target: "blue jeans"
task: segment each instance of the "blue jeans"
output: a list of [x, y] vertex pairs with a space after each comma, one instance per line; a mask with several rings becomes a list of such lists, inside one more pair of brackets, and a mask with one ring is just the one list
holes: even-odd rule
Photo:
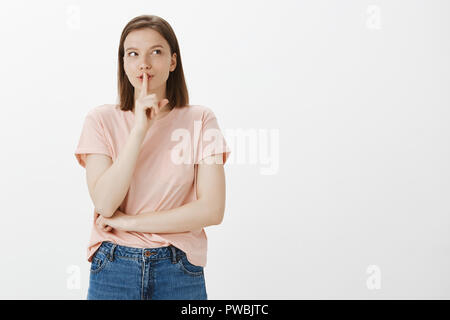
[[92, 259], [87, 300], [177, 300], [181, 299], [190, 300], [207, 300], [207, 297], [203, 267], [194, 265], [188, 261], [185, 252], [173, 246], [153, 248], [137, 248], [118, 245], [108, 241], [104, 241], [95, 253]]

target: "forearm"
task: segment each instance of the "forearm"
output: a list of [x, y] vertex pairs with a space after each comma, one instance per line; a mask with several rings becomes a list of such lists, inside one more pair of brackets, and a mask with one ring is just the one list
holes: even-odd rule
[[134, 216], [130, 217], [130, 222], [127, 227], [130, 231], [153, 233], [174, 233], [185, 232], [200, 229], [207, 226], [219, 224], [218, 220], [219, 214], [216, 209], [212, 207], [205, 202], [199, 199], [186, 204], [177, 208], [163, 211], [151, 212], [144, 212]]
[[121, 151], [116, 160], [101, 176], [96, 182], [94, 190], [95, 208], [98, 213], [105, 217], [111, 217], [123, 201], [129, 188], [141, 147], [145, 134], [143, 131], [133, 128], [130, 132], [126, 143], [124, 147]]

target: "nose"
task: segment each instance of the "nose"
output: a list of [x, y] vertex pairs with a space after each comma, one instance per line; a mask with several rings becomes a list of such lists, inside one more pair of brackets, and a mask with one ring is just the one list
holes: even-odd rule
[[143, 63], [144, 64], [141, 64], [139, 68], [141, 71], [144, 70], [149, 70], [150, 68], [147, 64]]
[[143, 56], [142, 60], [140, 61], [139, 68], [142, 72], [142, 70], [146, 70], [151, 69], [151, 58], [146, 56]]

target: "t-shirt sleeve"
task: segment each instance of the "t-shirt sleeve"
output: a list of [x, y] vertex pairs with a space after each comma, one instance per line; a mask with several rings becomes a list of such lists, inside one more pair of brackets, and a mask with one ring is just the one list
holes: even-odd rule
[[79, 142], [74, 154], [80, 165], [85, 168], [86, 164], [86, 155], [93, 153], [104, 154], [112, 157], [111, 151], [105, 135], [104, 128], [96, 113], [92, 109], [86, 116], [84, 122]]
[[215, 115], [211, 109], [207, 108], [204, 117], [202, 121], [202, 126], [200, 131], [200, 135], [196, 152], [195, 160], [195, 164], [198, 164], [202, 160], [212, 155], [223, 154], [223, 164], [225, 164], [231, 152], [231, 150], [228, 146], [221, 130], [219, 126], [218, 121]]

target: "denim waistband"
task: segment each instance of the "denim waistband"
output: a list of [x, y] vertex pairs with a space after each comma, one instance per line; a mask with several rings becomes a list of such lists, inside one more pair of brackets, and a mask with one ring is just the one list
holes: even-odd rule
[[97, 250], [104, 252], [110, 259], [116, 256], [126, 257], [138, 259], [146, 259], [155, 260], [160, 259], [171, 258], [174, 262], [178, 261], [178, 258], [185, 255], [185, 252], [172, 245], [166, 247], [148, 248], [140, 248], [124, 246], [113, 243], [109, 241], [103, 241], [101, 245]]

